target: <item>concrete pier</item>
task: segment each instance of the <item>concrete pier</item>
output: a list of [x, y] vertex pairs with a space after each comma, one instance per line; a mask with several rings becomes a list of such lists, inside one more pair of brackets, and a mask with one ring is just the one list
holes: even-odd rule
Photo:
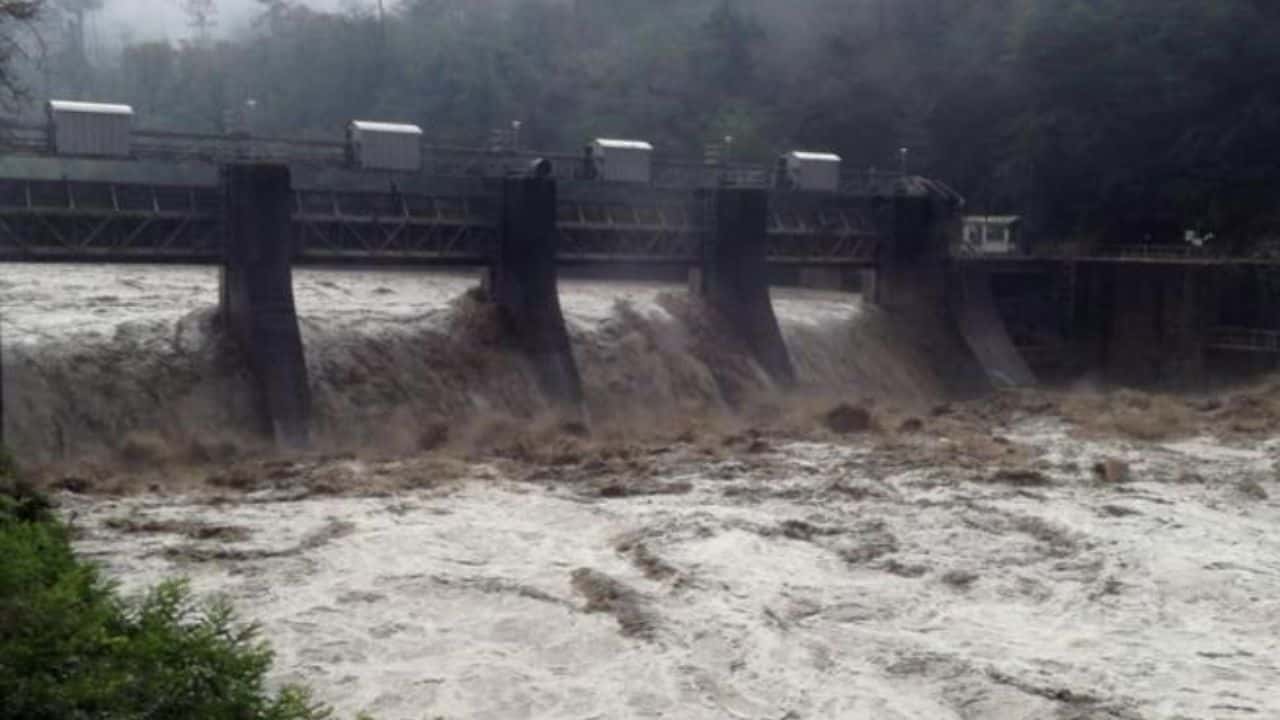
[[288, 166], [256, 163], [225, 165], [221, 170], [224, 199], [224, 253], [220, 279], [220, 316], [224, 327], [245, 353], [256, 390], [260, 431], [286, 448], [306, 448], [310, 439], [311, 394], [292, 288], [290, 219], [292, 199], [290, 172]]
[[768, 194], [764, 190], [723, 188], [714, 191], [713, 229], [703, 246], [698, 285], [704, 298], [729, 323], [730, 327], [773, 380], [782, 385], [794, 385], [796, 375], [771, 303], [768, 284], [767, 243]]
[[577, 407], [583, 399], [580, 376], [573, 355], [558, 296], [556, 250], [557, 191], [554, 179], [543, 177], [504, 178], [502, 188], [501, 229], [488, 284], [489, 297], [497, 304], [506, 324], [532, 362], [543, 391], [556, 402]]
[[902, 197], [876, 199], [872, 213], [883, 241], [878, 251], [873, 301], [884, 308], [893, 311], [924, 312], [935, 315], [945, 314], [948, 301], [949, 235], [957, 218], [934, 197]]
[[966, 322], [961, 310], [966, 306], [960, 283], [951, 271], [950, 242], [959, 232], [960, 215], [952, 199], [946, 197], [898, 195], [872, 198], [869, 213], [882, 240], [877, 250], [874, 276], [868, 279], [869, 288], [862, 297], [880, 308], [899, 323], [928, 340], [927, 351], [948, 360], [937, 367], [949, 386], [975, 393], [989, 389], [991, 374], [961, 331]]

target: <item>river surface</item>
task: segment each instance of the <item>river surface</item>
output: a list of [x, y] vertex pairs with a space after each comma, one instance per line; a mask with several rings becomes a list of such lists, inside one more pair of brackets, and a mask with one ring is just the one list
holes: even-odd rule
[[[214, 433], [236, 420], [243, 380], [211, 352], [206, 316], [216, 296], [217, 274], [198, 269], [5, 266], [0, 276], [6, 363], [7, 425], [17, 438], [66, 464], [51, 475], [64, 515], [78, 528], [77, 547], [133, 593], [167, 577], [187, 576], [198, 594], [226, 596], [278, 651], [272, 682], [305, 682], [346, 717], [365, 710], [380, 718], [1018, 718], [1280, 718], [1280, 490], [1275, 476], [1280, 443], [1264, 423], [1245, 436], [1218, 433], [1217, 405], [1102, 394], [1081, 412], [1074, 397], [1045, 393], [953, 402], [932, 367], [948, 357], [844, 294], [778, 292], [774, 302], [802, 380], [797, 396], [783, 397], [679, 301], [680, 287], [565, 281], [561, 296], [597, 424], [590, 435], [543, 420], [519, 359], [492, 343], [485, 316], [462, 301], [475, 276], [300, 270], [295, 288], [323, 434], [359, 424], [332, 451], [299, 457], [167, 455], [162, 441], [140, 465], [118, 457], [114, 437], [180, 439], [175, 423]], [[1132, 419], [1158, 415], [1183, 423], [1159, 434]], [[725, 392], [755, 392], [750, 408], [734, 410]]]

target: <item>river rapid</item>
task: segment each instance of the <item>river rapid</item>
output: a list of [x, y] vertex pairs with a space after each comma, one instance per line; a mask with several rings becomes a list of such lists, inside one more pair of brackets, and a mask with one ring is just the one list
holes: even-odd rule
[[46, 464], [42, 477], [77, 530], [77, 547], [134, 593], [165, 577], [187, 576], [198, 594], [226, 596], [278, 651], [274, 682], [306, 682], [343, 714], [399, 718], [1252, 718], [1280, 716], [1280, 551], [1275, 387], [1250, 388], [1212, 398], [1176, 398], [1094, 390], [1011, 392], [959, 398], [944, 379], [955, 348], [929, 328], [903, 327], [851, 295], [776, 291], [775, 304], [802, 386], [785, 397], [673, 286], [565, 281], [562, 300], [588, 395], [588, 430], [548, 413], [521, 359], [506, 347], [489, 313], [466, 297], [474, 277], [393, 272], [299, 271], [295, 283], [322, 447], [306, 456], [270, 456], [235, 431], [249, 409], [242, 373], [219, 341], [210, 316], [217, 275], [199, 269], [6, 268], [2, 278], [7, 428], [22, 452]]

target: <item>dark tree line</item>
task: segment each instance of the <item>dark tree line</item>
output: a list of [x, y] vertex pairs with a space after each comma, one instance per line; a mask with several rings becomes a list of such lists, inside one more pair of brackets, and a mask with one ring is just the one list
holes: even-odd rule
[[135, 104], [146, 126], [215, 131], [248, 125], [258, 134], [334, 134], [353, 116], [417, 122], [438, 143], [480, 145], [491, 130], [521, 120], [524, 145], [571, 150], [597, 134], [649, 138], [663, 154], [700, 157], [705, 147], [730, 135], [735, 159], [766, 161], [777, 151], [795, 147], [837, 150], [852, 168], [896, 168], [905, 159], [911, 171], [943, 179], [965, 194], [976, 212], [1022, 212], [1045, 237], [1080, 235], [1120, 240], [1171, 239], [1187, 227], [1237, 238], [1268, 233], [1275, 222], [1280, 162], [1280, 5], [1272, 0], [559, 0], [403, 0], [337, 14], [316, 12], [288, 0], [262, 0], [253, 29], [223, 40], [202, 32], [181, 43], [138, 43], [91, 67], [92, 83], [72, 86], [70, 70], [50, 88]]
[[21, 58], [25, 52], [24, 42], [26, 38], [21, 31], [24, 26], [34, 20], [41, 8], [40, 0], [0, 0], [0, 104], [11, 105], [23, 96], [23, 85], [14, 68], [14, 61]]

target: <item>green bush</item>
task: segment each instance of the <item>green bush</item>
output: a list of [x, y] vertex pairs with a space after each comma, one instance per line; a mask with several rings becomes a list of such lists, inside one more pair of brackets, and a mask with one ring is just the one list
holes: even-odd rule
[[330, 717], [328, 711], [312, 703], [304, 690], [290, 687], [272, 694], [264, 683], [273, 656], [253, 625], [239, 624], [226, 603], [195, 603], [184, 581], [165, 581], [138, 600], [124, 600], [94, 566], [74, 556], [66, 527], [51, 516], [47, 499], [16, 482], [11, 475], [0, 477], [0, 719], [43, 720], [114, 719], [131, 720], [311, 720]]

